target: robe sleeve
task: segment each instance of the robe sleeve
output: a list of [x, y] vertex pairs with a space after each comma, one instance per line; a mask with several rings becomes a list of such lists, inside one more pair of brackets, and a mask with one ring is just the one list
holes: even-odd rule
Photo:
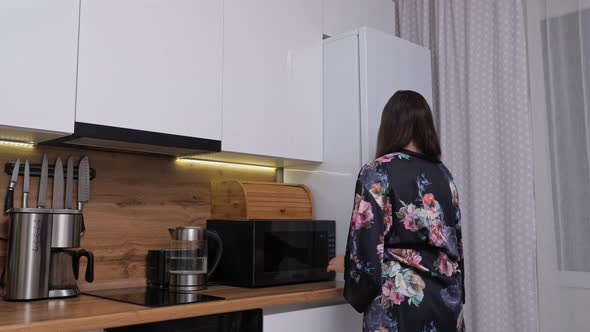
[[382, 209], [375, 199], [374, 194], [370, 191], [375, 185], [379, 186], [379, 183], [368, 184], [363, 182], [360, 175], [356, 185], [354, 205], [350, 225], [345, 258], [345, 272], [344, 277], [345, 281], [344, 298], [359, 312], [364, 312], [368, 306], [381, 292], [381, 275], [383, 256], [384, 226]]

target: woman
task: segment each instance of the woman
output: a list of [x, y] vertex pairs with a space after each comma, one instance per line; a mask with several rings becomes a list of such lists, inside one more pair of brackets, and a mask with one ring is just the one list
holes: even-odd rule
[[344, 297], [358, 311], [364, 313], [363, 331], [429, 332], [464, 331], [462, 311], [464, 300], [463, 277], [463, 263], [458, 192], [450, 173], [439, 159], [441, 151], [430, 108], [423, 96], [413, 91], [398, 91], [392, 97], [383, 110], [378, 137], [376, 159], [362, 168], [357, 179], [354, 205], [349, 233], [346, 256], [333, 258], [328, 267], [329, 271], [344, 272], [345, 284]]

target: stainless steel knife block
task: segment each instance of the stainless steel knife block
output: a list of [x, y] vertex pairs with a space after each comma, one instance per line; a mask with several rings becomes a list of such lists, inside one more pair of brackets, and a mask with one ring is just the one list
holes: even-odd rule
[[83, 218], [80, 210], [51, 209], [39, 208], [14, 208], [9, 211], [8, 240], [8, 252], [5, 269], [2, 278], [5, 300], [31, 300], [51, 297], [49, 286], [50, 263], [52, 248], [72, 248], [79, 247], [83, 227]]

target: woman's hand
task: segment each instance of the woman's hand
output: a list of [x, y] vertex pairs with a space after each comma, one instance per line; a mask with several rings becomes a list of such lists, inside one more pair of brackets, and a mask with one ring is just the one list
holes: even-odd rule
[[333, 271], [336, 272], [344, 273], [344, 256], [337, 256], [330, 260], [330, 261], [328, 265], [327, 270], [329, 272]]

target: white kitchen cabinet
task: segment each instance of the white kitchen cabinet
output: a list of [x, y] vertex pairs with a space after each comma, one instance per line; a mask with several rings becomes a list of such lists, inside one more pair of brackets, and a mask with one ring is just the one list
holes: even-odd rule
[[217, 0], [81, 0], [78, 87], [76, 121], [86, 123], [219, 140], [221, 136], [222, 68], [222, 43], [223, 1]]
[[323, 11], [324, 15], [324, 26], [323, 33], [330, 36], [336, 35], [340, 33], [347, 32], [363, 26], [369, 27], [393, 34], [395, 25], [395, 6], [393, 1], [389, 0], [323, 0], [324, 7]]
[[315, 308], [308, 308], [301, 310], [278, 312], [274, 312], [270, 309], [264, 309], [263, 326], [263, 331], [273, 332], [277, 331], [284, 332], [318, 331], [327, 332], [356, 332], [362, 330], [362, 315], [358, 313], [348, 304], [333, 305]]
[[76, 74], [76, 66], [78, 31], [79, 0], [1, 0], [0, 5], [0, 112], [0, 138], [37, 142], [73, 133], [75, 108]]
[[323, 156], [322, 133], [322, 2], [315, 0], [255, 0], [251, 1], [225, 0], [224, 11], [223, 125], [222, 144], [223, 151], [311, 161], [321, 161]]

